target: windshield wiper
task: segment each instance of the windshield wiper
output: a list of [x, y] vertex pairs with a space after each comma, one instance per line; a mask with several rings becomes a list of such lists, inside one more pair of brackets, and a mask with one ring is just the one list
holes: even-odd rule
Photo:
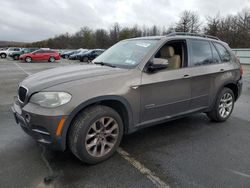
[[108, 63], [100, 62], [94, 62], [94, 64], [105, 66], [113, 67], [117, 67], [116, 66]]

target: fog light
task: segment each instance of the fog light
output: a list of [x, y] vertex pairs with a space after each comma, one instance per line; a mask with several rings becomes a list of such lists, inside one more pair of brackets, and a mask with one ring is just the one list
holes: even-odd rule
[[30, 119], [31, 119], [29, 114], [27, 114], [26, 113], [25, 118], [26, 123], [30, 123]]

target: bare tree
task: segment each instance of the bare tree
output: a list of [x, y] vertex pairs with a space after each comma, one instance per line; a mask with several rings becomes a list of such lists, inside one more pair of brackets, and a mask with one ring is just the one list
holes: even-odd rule
[[209, 34], [207, 35], [217, 36], [218, 32], [220, 28], [219, 29], [220, 25], [220, 17], [218, 13], [215, 17], [212, 17], [208, 16], [206, 20], [207, 20], [207, 24], [204, 28], [204, 33]]
[[74, 34], [70, 35], [68, 33], [56, 36], [52, 38], [45, 40], [32, 43], [25, 46], [30, 47], [34, 46], [39, 47], [62, 48], [107, 48], [117, 42], [124, 39], [135, 37], [145, 36], [160, 35], [166, 35], [174, 31], [188, 32], [192, 32], [196, 33], [202, 31], [206, 34], [216, 36], [222, 40], [226, 42], [232, 47], [239, 47], [243, 48], [250, 47], [250, 9], [244, 9], [235, 15], [230, 15], [222, 17], [218, 14], [214, 17], [207, 17], [206, 22], [204, 27], [202, 29], [201, 23], [199, 17], [195, 12], [189, 11], [185, 11], [181, 13], [179, 20], [176, 24], [172, 24], [167, 27], [163, 27], [161, 28], [155, 25], [151, 27], [134, 25], [133, 27], [122, 27], [116, 22], [109, 30], [101, 29], [97, 29], [93, 30], [87, 27], [82, 27], [79, 31]]
[[185, 10], [185, 11], [182, 12], [180, 16], [180, 20], [176, 23], [176, 27], [175, 30], [179, 32], [187, 32], [198, 33], [201, 29], [200, 30], [201, 25], [199, 15], [197, 13], [190, 11]]

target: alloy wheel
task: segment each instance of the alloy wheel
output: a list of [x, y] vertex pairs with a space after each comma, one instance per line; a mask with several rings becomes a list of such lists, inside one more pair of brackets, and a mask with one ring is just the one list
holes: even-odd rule
[[30, 63], [32, 60], [30, 57], [28, 57], [24, 60], [26, 60], [26, 62]]
[[230, 114], [232, 110], [233, 106], [233, 95], [232, 97], [231, 93], [227, 93], [229, 92], [225, 93], [224, 94], [221, 98], [219, 105], [219, 113], [222, 118], [227, 118]]
[[102, 157], [109, 153], [115, 145], [117, 141], [119, 134], [119, 128], [118, 124], [114, 118], [110, 117], [101, 117], [101, 118], [94, 122], [90, 127], [87, 133], [85, 141], [85, 146], [87, 151], [91, 156], [96, 157]]
[[49, 60], [50, 62], [54, 62], [55, 60], [54, 56], [53, 58], [52, 56]]

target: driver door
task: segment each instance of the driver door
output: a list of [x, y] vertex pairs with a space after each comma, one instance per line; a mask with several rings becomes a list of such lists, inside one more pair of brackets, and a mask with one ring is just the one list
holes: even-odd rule
[[176, 50], [182, 57], [182, 62], [180, 67], [172, 69], [170, 67], [163, 70], [157, 71], [153, 73], [145, 72], [142, 73], [141, 92], [141, 122], [146, 122], [152, 120], [158, 120], [170, 118], [176, 115], [180, 115], [183, 113], [188, 111], [189, 109], [191, 94], [191, 78], [189, 77], [190, 73], [188, 68], [185, 68], [185, 58], [187, 61], [186, 46], [184, 41], [181, 48], [185, 47], [185, 50], [178, 50], [178, 45], [176, 45]]

